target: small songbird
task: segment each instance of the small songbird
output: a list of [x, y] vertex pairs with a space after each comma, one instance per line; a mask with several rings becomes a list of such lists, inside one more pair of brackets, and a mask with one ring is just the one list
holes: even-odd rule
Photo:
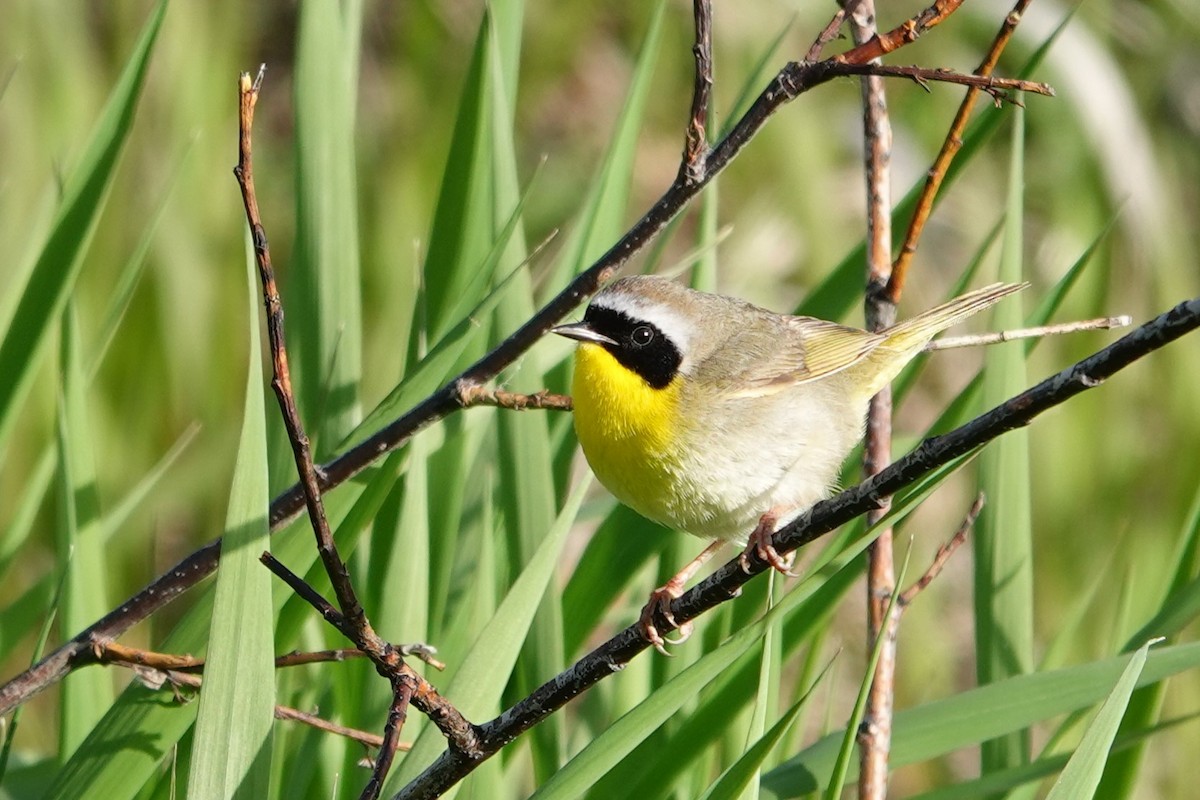
[[[592, 299], [581, 322], [554, 327], [553, 332], [578, 341], [572, 387], [575, 428], [586, 459], [600, 482], [619, 500], [650, 520], [714, 541], [680, 573], [652, 593], [639, 621], [648, 641], [665, 654], [664, 641], [652, 621], [657, 609], [674, 625], [669, 603], [681, 595], [688, 580], [726, 541], [746, 546], [742, 565], [752, 550], [781, 572], [789, 565], [771, 546], [773, 532], [829, 493], [844, 459], [862, 437], [868, 401], [923, 349], [935, 334], [1023, 288], [1024, 284], [995, 284], [976, 290], [876, 334], [815, 318], [775, 313], [734, 298], [691, 290], [662, 277], [634, 276], [614, 281]], [[690, 624], [684, 624], [679, 642], [690, 634]]]

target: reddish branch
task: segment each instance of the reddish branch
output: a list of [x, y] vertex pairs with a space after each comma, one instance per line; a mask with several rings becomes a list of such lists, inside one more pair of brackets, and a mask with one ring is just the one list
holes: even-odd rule
[[[987, 88], [982, 86], [972, 86], [966, 92], [937, 157], [928, 172], [925, 184], [919, 197], [902, 246], [893, 266], [885, 294], [894, 302], [898, 302], [922, 233], [932, 209], [934, 199], [947, 174], [950, 163], [962, 147], [966, 125], [978, 101], [980, 92]], [[1031, 0], [1017, 0], [1016, 4], [1005, 18], [986, 55], [974, 74], [986, 78], [991, 76], [1000, 56], [1005, 49]]]
[[[878, 640], [882, 637], [862, 722], [857, 733], [860, 766], [858, 788], [860, 800], [882, 800], [886, 794], [891, 735], [896, 653], [896, 613], [890, 600], [895, 587], [892, 529], [883, 528], [868, 549], [866, 623], [867, 652], [874, 652]], [[883, 78], [876, 74], [861, 78], [862, 91], [867, 224], [865, 318], [868, 330], [880, 331], [895, 323], [896, 307], [881, 291], [891, 273], [892, 225], [890, 167], [892, 135]], [[864, 446], [863, 478], [871, 478], [891, 461], [892, 419], [892, 393], [888, 385], [870, 400]], [[850, 19], [850, 29], [857, 45], [871, 40], [877, 32], [874, 0], [849, 0], [842, 4]], [[886, 501], [867, 513], [868, 525], [876, 524], [886, 513], [889, 505]]]

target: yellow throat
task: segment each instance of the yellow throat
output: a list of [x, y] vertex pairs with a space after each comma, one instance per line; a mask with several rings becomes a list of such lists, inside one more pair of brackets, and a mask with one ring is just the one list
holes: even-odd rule
[[616, 358], [601, 346], [582, 342], [577, 349], [572, 389], [575, 428], [587, 460], [600, 481], [622, 502], [650, 518], [663, 521], [662, 507], [672, 493], [673, 478], [679, 466], [675, 445], [679, 424], [679, 399], [682, 381], [678, 376], [663, 389], [654, 389], [641, 377], [618, 362]]

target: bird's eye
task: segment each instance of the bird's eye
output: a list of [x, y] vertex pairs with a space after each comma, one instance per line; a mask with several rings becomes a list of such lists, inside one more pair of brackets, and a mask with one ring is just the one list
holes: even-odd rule
[[644, 324], [633, 329], [631, 336], [631, 341], [635, 346], [642, 347], [647, 345], [652, 342], [655, 336], [655, 330], [651, 327]]

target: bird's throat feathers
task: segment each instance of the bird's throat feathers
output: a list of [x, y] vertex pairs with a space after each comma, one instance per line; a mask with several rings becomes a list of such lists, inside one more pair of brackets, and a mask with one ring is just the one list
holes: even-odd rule
[[681, 378], [677, 375], [665, 388], [655, 389], [643, 378], [622, 364], [602, 346], [583, 342], [578, 346], [572, 390], [574, 401], [575, 426], [582, 445], [595, 471], [599, 462], [614, 469], [633, 470], [659, 461], [670, 451], [674, 432], [677, 428]]

